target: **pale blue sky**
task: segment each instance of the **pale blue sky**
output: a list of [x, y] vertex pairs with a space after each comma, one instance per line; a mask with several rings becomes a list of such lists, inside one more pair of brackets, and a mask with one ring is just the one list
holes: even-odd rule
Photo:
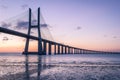
[[43, 15], [46, 22], [47, 23], [52, 26], [50, 29], [53, 36], [55, 40], [60, 42], [83, 48], [101, 50], [105, 50], [120, 51], [120, 7], [120, 0], [0, 0], [0, 21], [7, 19], [10, 17], [17, 15], [27, 10], [28, 10], [29, 7], [35, 10], [39, 7], [41, 7], [41, 11]]

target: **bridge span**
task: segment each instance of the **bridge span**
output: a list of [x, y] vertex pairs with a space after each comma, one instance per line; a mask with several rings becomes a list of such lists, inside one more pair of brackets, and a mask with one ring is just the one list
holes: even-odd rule
[[[48, 55], [50, 55], [52, 54], [52, 46], [54, 46], [54, 54], [77, 54], [92, 53], [111, 53], [109, 52], [99, 51], [84, 49], [79, 48], [63, 44], [62, 44], [58, 42], [52, 41], [45, 39], [41, 38], [40, 25], [40, 8], [38, 8], [38, 24], [36, 25], [31, 25], [31, 9], [29, 9], [29, 21], [28, 34], [26, 34], [12, 30], [4, 28], [1, 26], [0, 28], [0, 32], [3, 32], [4, 33], [13, 35], [26, 38], [26, 44], [23, 54], [34, 54], [43, 55], [47, 55], [47, 50], [48, 52]], [[38, 42], [38, 52], [28, 52], [29, 43], [30, 39], [37, 40]], [[38, 37], [37, 37], [30, 35], [30, 32], [32, 28], [37, 28], [38, 30]], [[48, 51], [47, 49], [47, 43], [48, 45]]]

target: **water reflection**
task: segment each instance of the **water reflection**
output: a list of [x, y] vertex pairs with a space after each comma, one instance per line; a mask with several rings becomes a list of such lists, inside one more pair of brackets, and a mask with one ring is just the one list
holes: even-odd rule
[[29, 77], [30, 79], [29, 72], [29, 63], [28, 59], [29, 61], [29, 56], [27, 55], [25, 55], [25, 73], [26, 75], [25, 80], [30, 80]]
[[[46, 59], [46, 55], [36, 55], [37, 59], [37, 61], [33, 62], [30, 61], [30, 58], [33, 57], [29, 55], [25, 55], [25, 76], [26, 74], [25, 80], [33, 80], [31, 79], [36, 80], [41, 80], [41, 74], [42, 70], [46, 69], [47, 65], [47, 64], [48, 62], [49, 63], [50, 57], [48, 57], [47, 61]], [[32, 74], [36, 73], [38, 74], [36, 75], [31, 77]], [[35, 58], [35, 55], [34, 56]], [[49, 65], [51, 64], [48, 64]], [[32, 69], [31, 70], [31, 68], [32, 68]], [[47, 62], [47, 63], [46, 63], [46, 62]]]
[[38, 71], [37, 69], [38, 73], [37, 76], [37, 80], [40, 80], [41, 79], [40, 75], [41, 77], [42, 65], [42, 56], [38, 55]]
[[[49, 55], [36, 56], [31, 56], [31, 58], [37, 59], [36, 64], [34, 61], [35, 67], [32, 63], [32, 67], [31, 64], [30, 56], [26, 55], [26, 61], [25, 65], [26, 71], [26, 75], [25, 80], [80, 80], [78, 79], [87, 80], [103, 80], [106, 76], [109, 80], [113, 80], [113, 77], [117, 79], [114, 80], [118, 80], [119, 76], [118, 74], [120, 69], [119, 65], [117, 66], [115, 66], [115, 61], [114, 64], [109, 61], [114, 60], [116, 59], [116, 61], [120, 61], [120, 55], [117, 55], [117, 57], [113, 57], [113, 54], [111, 59], [109, 55], [104, 56], [106, 55], [105, 54], [100, 55], [96, 54], [92, 55], [88, 54], [83, 54], [79, 55], [53, 55], [55, 56]], [[34, 73], [38, 73], [34, 76], [30, 76]], [[43, 70], [46, 69], [45, 71], [47, 72], [44, 72]], [[31, 67], [33, 68], [31, 70], [30, 66]], [[51, 69], [47, 69], [45, 68], [49, 68]], [[111, 66], [110, 66], [111, 64], [113, 65]], [[42, 72], [42, 77], [41, 75]], [[118, 60], [117, 58], [118, 56]], [[108, 64], [109, 62], [109, 65]]]
[[[119, 74], [120, 70], [120, 54], [82, 54], [76, 55], [78, 54], [72, 55], [44, 55], [40, 56], [34, 55], [17, 55], [13, 54], [13, 55], [0, 56], [0, 80], [56, 80], [69, 80], [68, 78], [72, 77], [77, 79], [78, 80], [82, 77], [86, 77], [84, 74], [89, 75], [93, 76], [92, 77], [96, 76], [101, 77], [105, 77], [102, 75], [106, 75], [110, 77], [111, 79], [108, 80], [113, 80], [112, 78], [113, 74], [115, 78], [119, 78], [119, 79], [115, 79], [118, 80], [120, 80]], [[102, 80], [102, 79], [97, 78], [97, 79]], [[82, 80], [86, 80], [86, 78], [85, 79]], [[81, 73], [83, 74], [79, 74], [80, 73]], [[106, 72], [107, 70], [107, 74]], [[73, 75], [71, 75], [72, 73]], [[74, 80], [76, 79], [72, 79]]]

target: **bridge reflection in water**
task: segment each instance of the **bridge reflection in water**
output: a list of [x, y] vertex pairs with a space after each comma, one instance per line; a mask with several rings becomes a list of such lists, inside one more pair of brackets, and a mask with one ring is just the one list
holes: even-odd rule
[[41, 80], [41, 73], [44, 69], [49, 68], [51, 59], [51, 56], [41, 55], [34, 55], [33, 56], [37, 56], [37, 61], [33, 62], [30, 61], [30, 56], [32, 56], [32, 55], [25, 55], [25, 80]]
[[33, 65], [30, 65], [29, 59], [29, 55], [25, 55], [25, 60], [26, 58], [25, 65], [25, 71], [26, 77], [25, 75], [25, 80], [30, 80], [31, 79], [30, 76], [32, 74], [37, 73], [37, 77], [32, 77], [36, 80], [40, 80], [40, 75], [42, 66], [40, 65], [42, 65], [41, 60], [41, 56], [38, 56], [38, 61], [36, 62], [36, 66], [34, 67], [37, 67], [30, 70], [30, 67]]

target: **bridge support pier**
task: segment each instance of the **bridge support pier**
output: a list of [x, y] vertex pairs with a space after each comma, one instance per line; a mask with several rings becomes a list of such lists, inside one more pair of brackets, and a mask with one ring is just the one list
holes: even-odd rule
[[54, 44], [54, 53], [56, 56], [56, 44]]
[[82, 50], [80, 48], [80, 54], [82, 54]]
[[65, 45], [65, 54], [67, 54], [67, 47]]
[[58, 54], [60, 54], [60, 45], [58, 43]]
[[[42, 42], [40, 28], [40, 8], [38, 8], [38, 20], [37, 25], [33, 25], [35, 26], [31, 25], [32, 20], [31, 19], [31, 9], [29, 7], [29, 21], [28, 34], [27, 36], [30, 36], [31, 29], [33, 28], [37, 28], [38, 32], [38, 38], [39, 36], [38, 41], [38, 55], [41, 55], [42, 53]], [[27, 38], [24, 52], [22, 53], [27, 55], [27, 54], [31, 52], [28, 52], [29, 45], [30, 37], [28, 37], [24, 36]], [[21, 36], [23, 35], [25, 34], [21, 34]], [[15, 31], [14, 34], [16, 34]], [[34, 52], [31, 53], [34, 54]], [[20, 36], [20, 33], [19, 34]]]
[[71, 47], [72, 51], [72, 55], [73, 54], [75, 53], [73, 51], [75, 50], [72, 48]]
[[61, 54], [63, 54], [63, 45], [61, 45]]
[[80, 48], [79, 50], [79, 55], [80, 53]]
[[51, 45], [52, 45], [49, 41], [49, 45], [48, 54], [51, 55]]
[[68, 54], [71, 54], [71, 47], [69, 47], [70, 53]]
[[68, 54], [70, 54], [70, 47], [68, 47]]
[[46, 41], [43, 41], [43, 55], [46, 55], [46, 49], [47, 51], [46, 46]]
[[76, 48], [74, 48], [74, 54], [78, 54], [76, 52]]
[[77, 49], [77, 54], [79, 54], [79, 49]]

